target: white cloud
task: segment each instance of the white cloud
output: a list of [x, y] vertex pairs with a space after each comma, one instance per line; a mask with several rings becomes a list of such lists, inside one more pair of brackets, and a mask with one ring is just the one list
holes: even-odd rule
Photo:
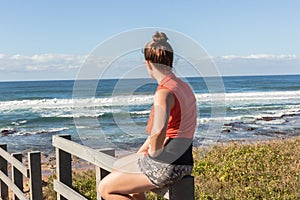
[[86, 58], [86, 56], [82, 55], [56, 54], [38, 54], [30, 56], [17, 54], [13, 55], [8, 55], [0, 54], [0, 81], [9, 80], [26, 80], [65, 79], [74, 79], [80, 67]]
[[16, 55], [4, 56], [0, 61], [0, 81], [7, 80], [12, 80], [16, 79], [20, 80], [61, 79], [74, 79], [76, 78], [81, 67], [85, 67], [81, 72], [82, 76], [78, 77], [87, 79], [98, 78], [101, 74], [107, 78], [116, 77], [120, 77], [129, 70], [137, 65], [136, 59], [124, 57], [126, 58], [115, 58], [92, 55], [80, 55], [58, 54], [39, 54], [28, 56], [17, 54]]
[[0, 54], [0, 59], [1, 59], [5, 58], [5, 54]]
[[216, 57], [212, 58], [218, 67], [222, 75], [261, 75], [284, 74], [300, 74], [300, 56], [292, 54], [283, 54], [279, 55], [267, 54], [253, 54], [244, 56], [234, 55], [229, 55]]
[[300, 56], [299, 56], [292, 54], [283, 54], [279, 55], [265, 54], [252, 54], [250, 55], [243, 56], [233, 55], [228, 55], [217, 57], [214, 58], [216, 59], [227, 60], [244, 59], [251, 59], [256, 60], [260, 59], [271, 60], [289, 60], [300, 59]]
[[62, 54], [44, 54], [29, 56], [22, 55], [18, 54], [10, 56], [6, 56], [2, 54], [0, 54], [0, 66], [2, 71], [4, 70], [7, 72], [11, 72], [32, 71], [54, 70], [73, 69], [78, 69], [83, 62], [86, 56], [81, 56]]
[[[28, 56], [18, 54], [9, 56], [4, 54], [0, 54], [0, 81], [7, 80], [21, 80], [60, 79], [75, 79], [79, 70], [83, 63], [87, 69], [88, 73], [84, 75], [84, 78], [99, 78], [100, 73], [106, 66], [103, 76], [108, 77], [120, 77], [125, 73], [130, 72], [134, 76], [137, 71], [129, 71], [140, 65], [143, 72], [144, 68], [144, 62], [142, 58], [136, 57], [121, 57], [112, 61], [112, 59], [108, 57], [104, 58], [100, 56], [73, 55], [65, 54], [39, 54]], [[216, 57], [211, 57], [212, 60], [216, 65], [222, 76], [223, 75], [254, 75], [277, 74], [300, 74], [300, 56], [292, 54], [273, 55], [271, 54], [253, 54], [244, 56], [236, 55], [227, 55]], [[188, 68], [189, 63], [184, 60], [180, 59], [175, 61], [175, 71], [183, 75], [190, 76], [196, 76], [192, 67]], [[200, 57], [194, 60], [202, 65], [201, 71], [210, 70], [211, 62], [209, 62], [210, 58], [204, 59]], [[141, 73], [143, 77], [147, 77], [149, 75]], [[204, 75], [210, 73], [202, 73]]]
[[13, 60], [29, 60], [30, 58], [30, 57], [18, 54], [14, 55], [13, 55], [8, 58], [8, 59]]

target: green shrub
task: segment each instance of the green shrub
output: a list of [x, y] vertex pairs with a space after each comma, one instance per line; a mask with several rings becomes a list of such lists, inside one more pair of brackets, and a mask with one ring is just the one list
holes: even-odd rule
[[96, 178], [94, 170], [88, 170], [86, 171], [85, 171], [77, 173], [73, 173], [73, 185], [74, 189], [89, 199], [97, 199], [96, 186]]
[[228, 143], [212, 148], [204, 157], [197, 156], [201, 154], [201, 149], [197, 149], [194, 153], [195, 157], [195, 165], [193, 173], [196, 180], [196, 193], [197, 199], [300, 199], [300, 138], [279, 141], [259, 142], [255, 144], [248, 144]]

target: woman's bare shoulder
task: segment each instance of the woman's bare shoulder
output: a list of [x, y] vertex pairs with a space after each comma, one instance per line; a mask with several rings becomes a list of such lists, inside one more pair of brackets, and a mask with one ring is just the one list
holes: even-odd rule
[[154, 96], [154, 104], [160, 104], [160, 105], [164, 104], [168, 103], [167, 104], [171, 105], [171, 107], [173, 106], [175, 101], [174, 98], [174, 97], [171, 91], [167, 89], [163, 88], [164, 89], [161, 89], [157, 91], [156, 92]]

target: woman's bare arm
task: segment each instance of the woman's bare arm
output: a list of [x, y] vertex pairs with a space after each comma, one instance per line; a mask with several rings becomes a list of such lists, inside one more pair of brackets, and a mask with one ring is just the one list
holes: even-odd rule
[[154, 110], [153, 127], [152, 127], [150, 139], [149, 144], [149, 154], [154, 157], [158, 155], [162, 150], [165, 142], [166, 136], [166, 132], [170, 115], [170, 112], [173, 107], [175, 103], [174, 97], [173, 96], [168, 89], [162, 89], [157, 91], [154, 97]]
[[148, 137], [144, 143], [140, 148], [137, 153], [144, 153], [148, 151], [150, 142], [150, 137]]

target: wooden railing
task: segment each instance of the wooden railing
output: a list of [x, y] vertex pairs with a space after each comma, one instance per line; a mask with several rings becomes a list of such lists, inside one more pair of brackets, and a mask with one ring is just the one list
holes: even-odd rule
[[[97, 187], [101, 179], [111, 171], [111, 168], [115, 160], [114, 155], [114, 149], [103, 149], [99, 151], [79, 144], [69, 140], [71, 139], [70, 135], [62, 135], [58, 136], [56, 134], [53, 138], [52, 144], [56, 149], [56, 160], [57, 180], [54, 180], [54, 189], [57, 193], [57, 199], [60, 200], [70, 199], [75, 200], [82, 200], [86, 199], [86, 198], [74, 190], [72, 188], [72, 179], [71, 156], [73, 155], [87, 161], [92, 164], [96, 166], [96, 182]], [[97, 199], [101, 199], [101, 195], [97, 193]]]
[[[8, 189], [12, 190], [12, 195], [13, 195], [12, 199], [17, 200], [26, 200], [30, 198], [32, 200], [42, 200], [42, 188], [41, 167], [41, 156], [40, 152], [28, 152], [28, 166], [25, 166], [22, 162], [22, 153], [15, 153], [11, 154], [7, 152], [7, 144], [0, 144], [0, 193], [1, 199], [6, 200], [10, 198]], [[23, 191], [23, 176], [29, 179], [30, 186], [29, 187], [30, 193], [30, 197], [26, 197]], [[11, 170], [12, 178], [8, 177], [8, 162], [11, 166]]]
[[[96, 174], [96, 179], [97, 189], [99, 183], [112, 169], [113, 164], [116, 160], [115, 155], [115, 150], [110, 148], [98, 150], [87, 147], [71, 141], [71, 135], [55, 135], [52, 142], [54, 147], [56, 148], [56, 166], [57, 180], [54, 180], [54, 189], [57, 193], [57, 199], [60, 200], [70, 199], [75, 200], [87, 200], [84, 196], [75, 191], [72, 187], [72, 155], [87, 161], [95, 166]], [[15, 200], [42, 200], [42, 186], [41, 163], [41, 152], [28, 152], [28, 166], [25, 166], [22, 162], [22, 153], [13, 153], [12, 155], [7, 152], [7, 144], [0, 144], [0, 196], [2, 200], [14, 199]], [[194, 199], [194, 180], [192, 176], [186, 176], [180, 181], [166, 188], [152, 190], [155, 192], [163, 196], [167, 199], [177, 200], [181, 199], [189, 200]], [[29, 179], [29, 185], [30, 197], [27, 197], [23, 191], [24, 189], [23, 176]], [[11, 166], [11, 179], [8, 173], [8, 162]], [[10, 198], [8, 189], [12, 190], [12, 198]], [[101, 197], [97, 190], [97, 199], [100, 200]]]
[[[97, 189], [99, 183], [112, 169], [113, 163], [116, 161], [114, 149], [104, 149], [98, 150], [87, 147], [71, 141], [71, 135], [54, 135], [52, 144], [56, 149], [56, 158], [57, 180], [54, 181], [54, 189], [57, 193], [57, 199], [60, 200], [70, 199], [75, 200], [85, 200], [86, 198], [74, 190], [72, 188], [72, 176], [71, 159], [72, 155], [76, 156], [93, 164], [96, 168], [96, 179]], [[185, 176], [182, 180], [171, 186], [166, 188], [153, 190], [155, 192], [163, 196], [167, 199], [178, 200], [189, 200], [194, 199], [194, 180], [192, 176]], [[101, 197], [97, 190], [97, 199], [100, 200]]]

